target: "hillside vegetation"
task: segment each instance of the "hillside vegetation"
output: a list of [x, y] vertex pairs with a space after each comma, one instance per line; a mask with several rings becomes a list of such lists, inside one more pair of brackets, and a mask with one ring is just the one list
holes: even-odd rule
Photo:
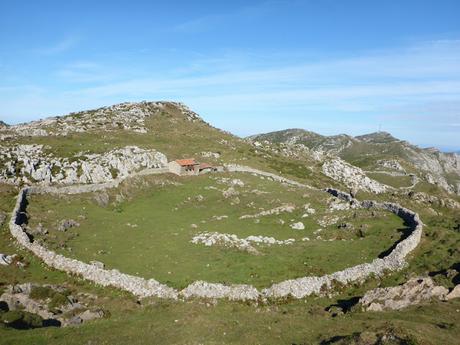
[[[439, 291], [453, 292], [460, 282], [460, 198], [458, 194], [459, 169], [458, 156], [418, 148], [384, 133], [355, 137], [344, 135], [328, 137], [301, 130], [289, 130], [255, 136], [244, 140], [212, 126], [184, 105], [171, 102], [143, 102], [121, 104], [15, 126], [0, 126], [0, 253], [13, 258], [10, 264], [0, 265], [0, 344], [386, 344], [458, 344], [460, 299], [437, 298], [430, 291], [420, 290], [429, 298], [401, 310], [366, 311], [359, 301], [362, 296], [376, 288], [391, 288], [416, 277], [431, 278]], [[329, 291], [299, 299], [289, 298], [246, 301], [200, 298], [174, 300], [150, 298], [140, 300], [130, 293], [110, 287], [103, 287], [46, 266], [30, 252], [19, 247], [11, 235], [8, 223], [20, 188], [26, 185], [89, 185], [119, 180], [119, 186], [91, 193], [67, 194], [33, 194], [28, 197], [23, 229], [31, 239], [65, 256], [145, 278], [154, 278], [180, 290], [195, 280], [229, 284], [250, 284], [262, 289], [283, 280], [329, 273], [385, 256], [408, 235], [411, 226], [392, 213], [376, 209], [360, 208], [324, 192], [325, 188], [333, 187], [352, 193], [357, 199], [398, 203], [419, 214], [424, 224], [421, 242], [407, 258], [408, 264], [401, 270], [370, 277], [361, 283], [337, 284]], [[251, 173], [222, 172], [193, 176], [178, 176], [166, 172], [166, 162], [180, 158], [192, 158], [215, 165], [235, 163], [273, 173], [304, 184], [296, 186]], [[29, 301], [15, 310], [10, 310], [13, 292]], [[32, 306], [51, 314], [50, 320], [31, 316]], [[81, 320], [84, 307], [98, 316], [92, 320]], [[62, 328], [51, 320], [64, 317], [71, 326]], [[25, 283], [34, 283], [31, 293], [17, 291]], [[132, 176], [142, 171], [157, 169], [161, 174]]]

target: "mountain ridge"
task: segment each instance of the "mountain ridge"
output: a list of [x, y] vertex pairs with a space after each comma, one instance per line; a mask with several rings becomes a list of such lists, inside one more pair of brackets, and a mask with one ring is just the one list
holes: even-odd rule
[[388, 167], [402, 164], [405, 168], [397, 170], [403, 170], [408, 173], [417, 174], [427, 183], [439, 186], [450, 193], [460, 194], [460, 156], [455, 153], [444, 153], [437, 149], [429, 148], [421, 148], [404, 140], [396, 138], [387, 132], [375, 132], [358, 136], [341, 135], [325, 136], [307, 130], [297, 129], [288, 129], [284, 130], [254, 135], [245, 139], [253, 143], [262, 142], [277, 146], [281, 145], [300, 150], [306, 148], [316, 155], [326, 153], [335, 155], [343, 159], [347, 162], [364, 170], [369, 171], [381, 170], [382, 164]]

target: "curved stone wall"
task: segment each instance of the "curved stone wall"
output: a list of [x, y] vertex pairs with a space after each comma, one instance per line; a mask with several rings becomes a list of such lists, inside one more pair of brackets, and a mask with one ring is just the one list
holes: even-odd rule
[[[116, 287], [129, 292], [141, 298], [154, 296], [162, 298], [178, 299], [178, 297], [189, 298], [197, 297], [202, 298], [226, 298], [232, 300], [254, 300], [266, 298], [277, 298], [291, 296], [295, 298], [301, 298], [313, 294], [320, 294], [332, 288], [335, 282], [345, 284], [362, 281], [372, 274], [379, 276], [386, 272], [401, 269], [406, 265], [405, 257], [418, 245], [421, 238], [423, 224], [416, 213], [397, 204], [385, 202], [366, 201], [360, 202], [352, 198], [349, 194], [333, 189], [327, 189], [326, 192], [350, 202], [358, 203], [365, 208], [381, 208], [394, 213], [405, 220], [412, 229], [411, 234], [397, 245], [389, 255], [383, 258], [378, 258], [369, 263], [360, 264], [335, 273], [321, 276], [311, 276], [283, 281], [261, 291], [250, 285], [241, 284], [227, 285], [197, 281], [191, 284], [181, 291], [176, 290], [153, 279], [147, 279], [122, 273], [117, 270], [110, 270], [102, 269], [86, 263], [57, 254], [36, 243], [32, 242], [21, 226], [26, 209], [26, 199], [28, 194], [37, 193], [64, 194], [73, 194], [98, 191], [118, 186], [121, 181], [113, 181], [108, 183], [97, 185], [71, 186], [58, 188], [54, 187], [30, 187], [24, 188], [19, 192], [9, 225], [11, 234], [15, 237], [19, 244], [32, 252], [50, 267], [76, 275], [100, 285]], [[299, 187], [314, 188], [273, 174], [248, 167], [233, 165], [227, 165], [227, 171], [252, 173], [272, 178], [277, 181], [294, 185]], [[141, 172], [136, 175], [142, 175], [147, 173]]]
[[103, 286], [113, 286], [130, 292], [139, 297], [147, 297], [154, 296], [168, 298], [177, 298], [177, 291], [153, 279], [146, 280], [146, 279], [121, 273], [117, 270], [105, 270], [89, 264], [57, 254], [36, 243], [31, 241], [20, 225], [19, 222], [25, 209], [27, 193], [32, 192], [39, 192], [30, 188], [23, 188], [19, 194], [12, 215], [9, 225], [11, 234], [16, 238], [20, 245], [34, 253], [38, 257], [47, 265], [56, 269], [72, 274], [78, 275], [83, 278]]

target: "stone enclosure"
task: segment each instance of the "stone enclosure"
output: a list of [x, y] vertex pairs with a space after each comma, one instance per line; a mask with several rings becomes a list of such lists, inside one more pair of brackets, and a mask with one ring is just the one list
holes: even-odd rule
[[[29, 250], [42, 260], [48, 266], [82, 278], [102, 286], [110, 286], [127, 291], [140, 298], [153, 297], [176, 299], [181, 298], [225, 298], [231, 300], [254, 300], [273, 299], [286, 297], [301, 298], [314, 294], [322, 294], [330, 290], [338, 283], [346, 285], [352, 282], [361, 282], [372, 275], [380, 276], [386, 272], [402, 269], [406, 264], [406, 258], [409, 253], [416, 248], [420, 240], [423, 226], [418, 214], [397, 204], [386, 202], [382, 203], [374, 201], [358, 201], [348, 194], [334, 189], [327, 189], [326, 192], [360, 207], [384, 209], [393, 213], [404, 219], [411, 229], [410, 235], [400, 241], [388, 255], [383, 258], [376, 258], [372, 262], [360, 264], [334, 273], [321, 276], [310, 276], [282, 281], [260, 291], [253, 286], [244, 284], [226, 285], [201, 281], [196, 281], [180, 291], [154, 280], [122, 273], [117, 270], [107, 270], [100, 267], [60, 255], [31, 240], [21, 226], [26, 221], [25, 217], [27, 204], [27, 196], [34, 193], [57, 194], [74, 194], [97, 191], [118, 186], [122, 179], [118, 179], [107, 183], [78, 186], [54, 187], [24, 187], [19, 193], [9, 224], [10, 232], [21, 246]], [[227, 165], [226, 169], [231, 172], [241, 172], [267, 176], [279, 182], [305, 188], [314, 188], [295, 181], [270, 173], [244, 166], [234, 165]], [[140, 175], [166, 173], [167, 169], [150, 169], [134, 174]]]

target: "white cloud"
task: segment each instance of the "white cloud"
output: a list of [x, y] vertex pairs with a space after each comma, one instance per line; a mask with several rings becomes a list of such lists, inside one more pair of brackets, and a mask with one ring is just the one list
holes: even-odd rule
[[[205, 57], [198, 55], [179, 69], [175, 63], [170, 70], [150, 69], [142, 79], [136, 76], [127, 67], [120, 64], [114, 69], [98, 62], [78, 61], [63, 66], [55, 74], [68, 86], [57, 90], [41, 90], [37, 92], [29, 88], [0, 95], [3, 114], [9, 113], [25, 117], [28, 111], [32, 116], [37, 110], [42, 114], [61, 114], [68, 110], [75, 110], [129, 100], [155, 99], [174, 99], [184, 101], [209, 115], [208, 121], [216, 122], [220, 113], [227, 117], [231, 113], [233, 119], [239, 123], [250, 122], [250, 118], [267, 114], [264, 121], [275, 123], [281, 127], [284, 123], [294, 127], [298, 118], [291, 114], [320, 115], [333, 126], [342, 126], [336, 119], [361, 113], [363, 121], [349, 125], [373, 128], [376, 121], [388, 120], [395, 129], [399, 119], [406, 119], [402, 125], [410, 131], [425, 124], [436, 124], [438, 131], [458, 131], [458, 121], [460, 109], [460, 40], [426, 42], [413, 46], [333, 59], [316, 60], [302, 59], [295, 53], [281, 54], [268, 59], [261, 54], [250, 54], [247, 62], [243, 54], [226, 52], [222, 55]], [[69, 47], [68, 43], [55, 46], [54, 52]], [[274, 118], [275, 114], [285, 114], [283, 123]], [[86, 87], [75, 87], [76, 83], [85, 83]], [[282, 61], [297, 61], [297, 63], [286, 63]]]

